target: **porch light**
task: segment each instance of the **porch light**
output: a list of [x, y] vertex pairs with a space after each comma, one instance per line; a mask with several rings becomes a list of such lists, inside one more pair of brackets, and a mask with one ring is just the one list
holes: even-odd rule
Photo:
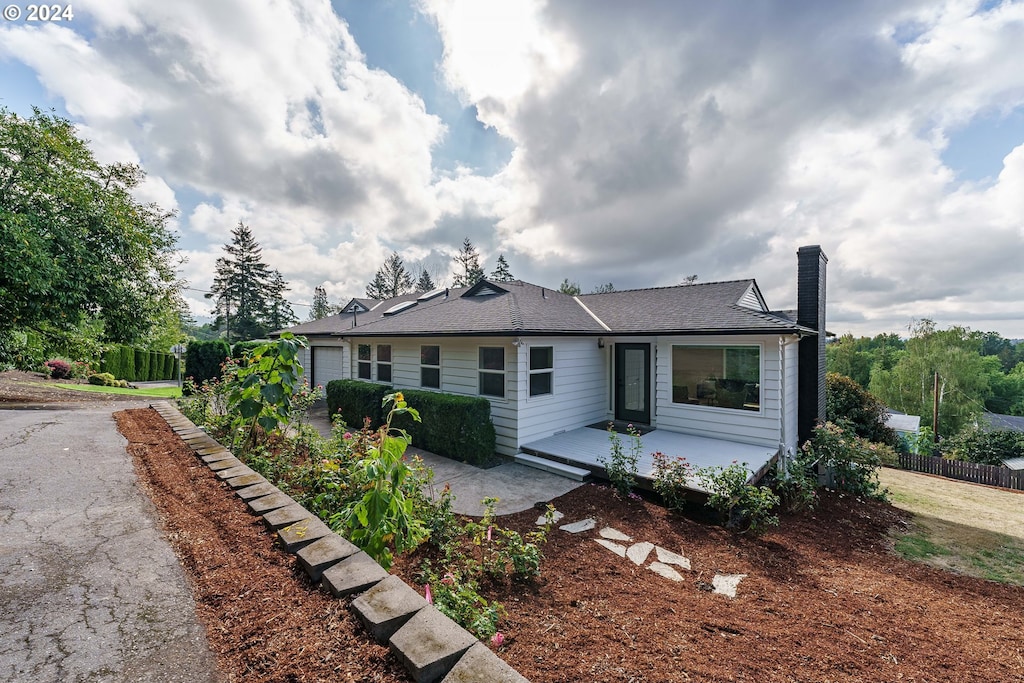
[[603, 337], [599, 337], [598, 340], [598, 348], [601, 349], [605, 348], [605, 343]]

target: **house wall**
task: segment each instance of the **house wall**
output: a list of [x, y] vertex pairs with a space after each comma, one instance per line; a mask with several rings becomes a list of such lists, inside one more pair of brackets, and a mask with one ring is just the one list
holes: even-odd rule
[[[600, 349], [595, 337], [566, 338], [530, 338], [519, 347], [519, 367], [523, 369], [518, 375], [519, 416], [518, 445], [604, 420], [608, 415], [606, 356], [607, 349]], [[552, 394], [529, 397], [529, 348], [551, 346], [553, 351]]]
[[[654, 359], [656, 366], [656, 395], [655, 406], [657, 427], [661, 429], [777, 448], [781, 438], [781, 412], [782, 391], [780, 354], [778, 336], [745, 336], [692, 336], [659, 338]], [[672, 345], [761, 345], [761, 408], [758, 412], [726, 408], [672, 403]], [[794, 383], [790, 391], [797, 390]]]

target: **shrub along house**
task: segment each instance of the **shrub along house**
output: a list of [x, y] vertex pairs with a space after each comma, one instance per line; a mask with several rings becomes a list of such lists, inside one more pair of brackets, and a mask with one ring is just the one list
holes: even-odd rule
[[754, 279], [571, 296], [521, 281], [503, 283], [482, 281], [472, 287], [411, 294], [384, 301], [352, 299], [340, 314], [289, 328], [310, 340], [304, 361], [311, 382], [325, 385], [334, 379], [360, 379], [394, 386], [485, 397], [490, 401], [499, 454], [511, 456], [530, 454], [594, 470], [608, 450], [605, 427], [610, 420], [644, 428], [640, 475], [650, 476], [652, 450], [685, 457], [695, 466], [745, 461], [754, 475], [807, 439], [816, 420], [824, 415], [825, 256], [817, 245], [798, 250], [798, 310], [794, 313], [769, 311]]

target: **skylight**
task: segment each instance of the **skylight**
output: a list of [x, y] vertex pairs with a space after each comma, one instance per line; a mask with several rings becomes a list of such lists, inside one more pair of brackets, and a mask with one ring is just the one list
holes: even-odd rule
[[417, 305], [417, 300], [412, 300], [399, 303], [384, 311], [383, 315], [385, 316], [394, 315]]
[[426, 301], [434, 298], [444, 293], [446, 288], [439, 288], [422, 294], [416, 301]]

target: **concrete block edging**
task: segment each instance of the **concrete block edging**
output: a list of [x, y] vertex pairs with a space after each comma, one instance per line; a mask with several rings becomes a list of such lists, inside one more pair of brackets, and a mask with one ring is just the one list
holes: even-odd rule
[[[429, 683], [462, 681], [530, 683], [472, 635], [426, 602], [417, 591], [386, 571], [342, 537], [332, 532], [318, 519], [281, 491], [263, 480], [247, 486], [231, 487], [230, 477], [220, 476], [234, 457], [230, 455], [205, 463], [247, 506], [251, 512], [264, 518], [269, 531], [278, 536], [279, 546], [296, 556], [299, 563], [313, 581], [339, 598], [348, 595], [356, 596], [350, 605], [371, 639], [388, 643], [392, 652], [403, 664], [416, 683]], [[150, 405], [202, 463], [210, 454], [210, 438], [196, 438], [202, 431], [168, 401]], [[278, 526], [284, 512], [299, 518], [287, 526]], [[267, 499], [265, 506], [258, 502]]]

